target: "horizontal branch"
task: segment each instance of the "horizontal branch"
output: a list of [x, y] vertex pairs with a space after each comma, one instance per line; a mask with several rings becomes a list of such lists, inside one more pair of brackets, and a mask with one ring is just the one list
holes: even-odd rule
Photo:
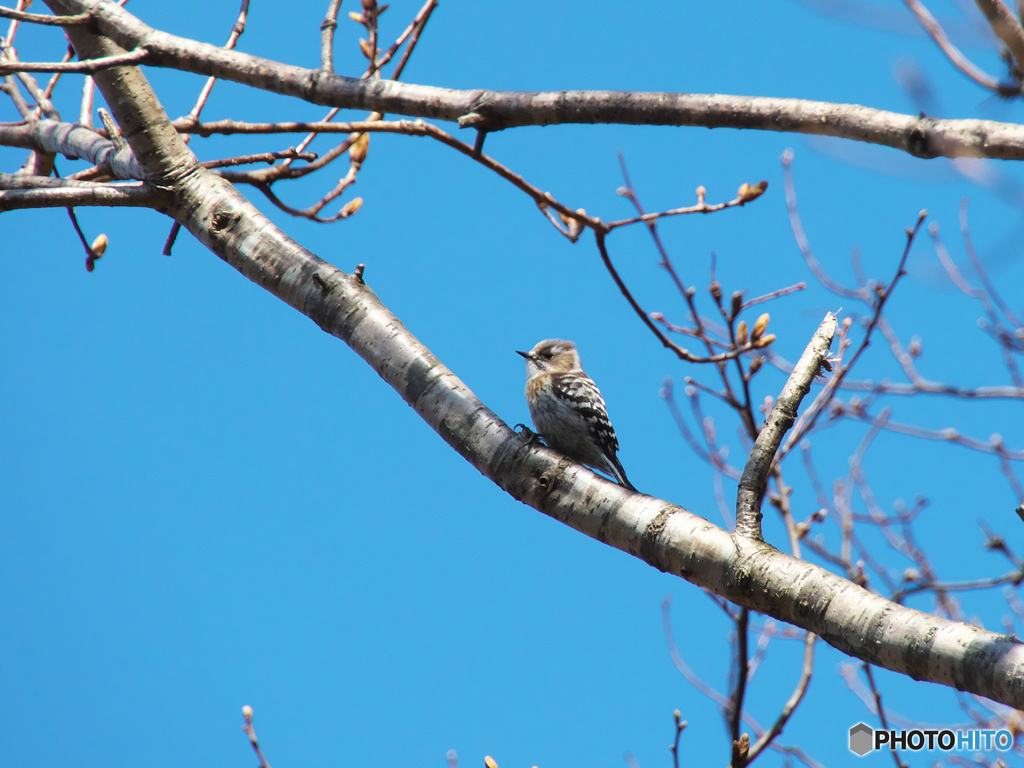
[[1024, 126], [983, 120], [948, 120], [889, 112], [868, 107], [797, 99], [704, 94], [592, 91], [517, 92], [481, 90], [458, 90], [381, 80], [363, 80], [285, 64], [156, 31], [113, 3], [99, 0], [67, 0], [66, 7], [93, 15], [100, 30], [126, 50], [144, 47], [149, 53], [146, 63], [233, 81], [323, 105], [460, 122], [461, 126], [488, 132], [522, 126], [591, 123], [665, 125], [766, 130], [833, 136], [889, 146], [921, 158], [966, 156], [1024, 160]]
[[93, 206], [126, 206], [159, 208], [160, 196], [157, 191], [140, 182], [120, 185], [79, 182], [35, 176], [16, 176], [0, 173], [0, 212], [18, 209]]
[[90, 128], [81, 125], [51, 120], [38, 120], [16, 125], [0, 125], [0, 146], [19, 147], [49, 153], [60, 154], [73, 159], [83, 159], [95, 165], [107, 168], [115, 178], [143, 180], [143, 173], [127, 145], [120, 149], [111, 141], [103, 137]]

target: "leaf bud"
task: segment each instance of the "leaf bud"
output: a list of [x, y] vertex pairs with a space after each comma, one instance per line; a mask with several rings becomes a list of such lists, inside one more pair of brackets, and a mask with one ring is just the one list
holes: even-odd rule
[[361, 165], [367, 157], [370, 138], [368, 133], [362, 133], [350, 147], [348, 151], [351, 163]]
[[340, 211], [340, 218], [344, 219], [349, 217], [358, 211], [363, 206], [363, 198], [357, 196], [345, 204]]
[[766, 190], [768, 185], [768, 181], [762, 181], [753, 186], [747, 183], [743, 183], [740, 187], [737, 193], [737, 199], [741, 205], [754, 200], [761, 196]]
[[764, 313], [758, 317], [751, 330], [751, 339], [756, 342], [764, 333], [768, 325], [771, 316], [767, 313]]
[[737, 344], [741, 346], [746, 346], [748, 339], [748, 330], [746, 321], [740, 321], [737, 327], [736, 336]]
[[108, 239], [106, 235], [102, 233], [96, 237], [92, 243], [90, 248], [94, 259], [99, 259], [104, 255], [108, 244]]

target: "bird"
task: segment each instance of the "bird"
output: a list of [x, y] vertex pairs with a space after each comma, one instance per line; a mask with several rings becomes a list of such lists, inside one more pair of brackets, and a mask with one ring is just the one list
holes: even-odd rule
[[557, 339], [540, 341], [530, 352], [516, 351], [527, 360], [527, 381], [525, 393], [533, 423], [538, 433], [550, 447], [575, 461], [612, 476], [623, 487], [635, 491], [616, 455], [619, 448], [618, 440], [607, 413], [606, 405], [597, 386], [584, 371], [575, 342]]

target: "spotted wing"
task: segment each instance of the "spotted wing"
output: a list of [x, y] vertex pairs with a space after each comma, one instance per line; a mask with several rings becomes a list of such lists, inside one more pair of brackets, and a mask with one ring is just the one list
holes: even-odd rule
[[614, 456], [619, 447], [617, 438], [608, 416], [606, 406], [598, 388], [588, 376], [574, 373], [569, 374], [556, 374], [551, 378], [556, 397], [569, 404], [574, 412], [586, 425], [590, 434], [606, 455]]

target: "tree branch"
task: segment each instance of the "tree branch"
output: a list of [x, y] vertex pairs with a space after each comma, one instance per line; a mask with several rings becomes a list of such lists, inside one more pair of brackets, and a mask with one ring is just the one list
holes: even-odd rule
[[0, 172], [0, 212], [19, 209], [91, 206], [125, 206], [161, 208], [159, 193], [139, 182], [126, 185], [99, 184], [69, 181], [37, 176], [14, 176]]
[[381, 80], [365, 80], [284, 64], [155, 31], [112, 2], [101, 0], [68, 0], [63, 5], [71, 12], [93, 14], [99, 30], [126, 50], [146, 47], [148, 64], [213, 76], [324, 105], [454, 121], [486, 132], [531, 125], [598, 123], [721, 127], [792, 132], [841, 137], [893, 147], [922, 158], [966, 156], [1024, 160], [1024, 126], [983, 120], [945, 120], [888, 112], [867, 107], [795, 99], [702, 94], [593, 91], [521, 92], [449, 89]]
[[821, 370], [837, 328], [837, 318], [831, 313], [827, 313], [806, 348], [782, 390], [758, 435], [743, 471], [737, 494], [736, 534], [762, 541], [761, 530], [761, 506], [773, 460], [784, 435], [794, 425], [800, 404], [809, 391], [814, 378]]

